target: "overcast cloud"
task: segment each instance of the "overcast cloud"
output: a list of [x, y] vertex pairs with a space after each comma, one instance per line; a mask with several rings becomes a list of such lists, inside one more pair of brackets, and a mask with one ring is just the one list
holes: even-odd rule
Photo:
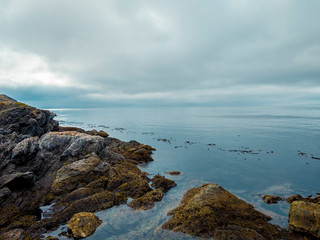
[[81, 1], [77, 0], [0, 0], [0, 91], [22, 101], [33, 102], [40, 101], [43, 107], [91, 106], [108, 106], [108, 104], [143, 104], [152, 105], [173, 104], [219, 105], [276, 104], [300, 104], [317, 105], [320, 101], [320, 0], [223, 0], [219, 1], [163, 0], [108, 0]]

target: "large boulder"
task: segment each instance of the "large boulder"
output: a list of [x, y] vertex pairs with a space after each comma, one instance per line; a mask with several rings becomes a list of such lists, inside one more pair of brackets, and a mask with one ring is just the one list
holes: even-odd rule
[[183, 232], [187, 234], [203, 237], [213, 237], [216, 239], [280, 239], [280, 233], [277, 227], [267, 222], [272, 218], [256, 210], [253, 206], [238, 198], [217, 184], [206, 184], [198, 188], [191, 189], [185, 194], [178, 207], [172, 210], [167, 214], [173, 217], [161, 226], [163, 228]]
[[97, 227], [101, 225], [102, 221], [92, 213], [88, 212], [81, 212], [74, 215], [67, 224], [68, 228], [68, 229], [72, 234], [75, 239], [80, 239], [85, 238], [92, 235], [95, 231]]
[[320, 204], [316, 203], [309, 202], [303, 201], [294, 201], [290, 204], [289, 219], [289, 229], [294, 231], [307, 233], [319, 238], [320, 238]]
[[78, 187], [79, 184], [83, 185], [88, 183], [96, 179], [101, 173], [105, 173], [108, 171], [109, 167], [107, 163], [102, 162], [98, 156], [94, 154], [90, 154], [86, 158], [73, 162], [62, 167], [57, 171], [56, 177], [52, 185], [53, 192], [57, 193], [61, 193], [66, 191], [70, 191]]

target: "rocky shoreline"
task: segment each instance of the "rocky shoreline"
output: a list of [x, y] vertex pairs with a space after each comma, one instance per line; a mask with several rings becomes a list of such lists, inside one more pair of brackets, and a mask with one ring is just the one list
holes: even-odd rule
[[[135, 141], [125, 142], [112, 138], [104, 131], [88, 131], [74, 127], [60, 127], [51, 112], [34, 108], [19, 102], [4, 95], [0, 95], [0, 217], [0, 239], [42, 239], [44, 233], [57, 229], [59, 225], [68, 223], [68, 232], [61, 232], [61, 236], [77, 239], [90, 236], [101, 223], [92, 213], [121, 204], [126, 204], [129, 198], [134, 199], [127, 205], [134, 209], [141, 210], [151, 209], [157, 201], [161, 201], [164, 195], [170, 188], [177, 186], [175, 182], [160, 175], [149, 178], [147, 173], [140, 170], [137, 165], [153, 161], [152, 156], [153, 148]], [[177, 231], [196, 236], [218, 239], [320, 239], [320, 221], [319, 198], [292, 198], [289, 216], [289, 231], [268, 223], [271, 218], [257, 211], [250, 205], [216, 184], [206, 184], [198, 188], [191, 189], [186, 193], [178, 207], [168, 213], [172, 218], [162, 225], [163, 229]], [[266, 196], [266, 201], [278, 201], [277, 196]], [[40, 207], [51, 205], [48, 211], [42, 212]], [[181, 172], [173, 171], [170, 175], [177, 175]], [[51, 236], [46, 239], [57, 239]]]
[[[71, 128], [62, 127], [53, 119], [55, 115], [47, 111], [34, 108], [18, 102], [4, 95], [0, 95], [0, 215], [0, 239], [40, 239], [43, 233], [56, 229], [59, 225], [67, 223], [77, 212], [93, 212], [109, 208], [113, 206], [126, 203], [128, 198], [133, 198], [131, 206], [137, 209], [151, 209], [154, 201], [160, 201], [167, 190], [176, 185], [173, 181], [160, 176], [150, 180], [147, 173], [143, 172], [138, 168], [136, 164], [152, 161], [152, 147], [135, 141], [125, 142], [109, 137], [105, 131], [85, 131], [79, 128]], [[41, 220], [41, 211], [40, 206], [53, 205]], [[152, 181], [152, 187], [148, 183]]]

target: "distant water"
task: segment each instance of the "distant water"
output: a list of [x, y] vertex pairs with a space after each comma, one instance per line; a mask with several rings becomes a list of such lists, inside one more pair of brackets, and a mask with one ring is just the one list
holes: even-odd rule
[[[112, 136], [125, 141], [134, 140], [153, 146], [158, 150], [153, 154], [154, 161], [139, 168], [148, 172], [153, 176], [158, 173], [176, 181], [178, 185], [167, 193], [162, 202], [157, 203], [154, 209], [146, 211], [135, 211], [124, 205], [99, 212], [96, 215], [103, 220], [103, 224], [90, 239], [198, 239], [182, 234], [161, 230], [160, 226], [168, 219], [167, 212], [177, 206], [183, 195], [188, 189], [199, 186], [207, 182], [213, 182], [222, 186], [240, 198], [252, 204], [259, 210], [274, 218], [271, 222], [283, 227], [287, 227], [289, 205], [285, 201], [275, 205], [267, 205], [261, 200], [261, 195], [268, 194], [273, 194], [285, 197], [296, 194], [317, 196], [320, 191], [320, 161], [311, 157], [320, 157], [320, 109], [286, 108], [269, 109], [249, 108], [107, 108], [103, 109], [54, 109], [61, 126], [73, 126], [89, 129], [105, 130]], [[181, 176], [170, 176], [165, 173], [173, 170], [182, 172]]]

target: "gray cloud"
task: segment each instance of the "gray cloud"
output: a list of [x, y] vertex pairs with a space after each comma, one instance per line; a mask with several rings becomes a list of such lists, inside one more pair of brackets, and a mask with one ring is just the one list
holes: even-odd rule
[[[52, 84], [47, 83], [38, 86], [36, 76], [33, 82], [34, 88], [47, 94], [48, 98], [58, 92], [72, 95], [74, 99], [85, 98], [94, 100], [119, 102], [124, 101], [142, 102], [146, 100], [161, 102], [178, 102], [206, 104], [232, 98], [235, 102], [241, 99], [256, 99], [253, 89], [263, 98], [261, 102], [276, 102], [273, 97], [283, 102], [294, 99], [294, 93], [304, 94], [298, 89], [304, 89], [305, 97], [312, 95], [317, 100], [320, 92], [308, 90], [320, 88], [320, 34], [318, 13], [320, 2], [315, 0], [304, 2], [292, 0], [276, 0], [262, 1], [250, 0], [204, 1], [198, 2], [189, 0], [181, 1], [131, 1], [127, 0], [115, 1], [77, 1], [47, 0], [12, 1], [4, 0], [0, 10], [0, 49], [6, 49], [13, 55], [19, 53], [24, 59], [31, 55], [50, 73]], [[15, 93], [24, 92], [31, 87], [19, 87], [17, 82], [32, 78], [32, 74], [40, 72], [37, 64], [23, 75], [12, 74], [13, 69], [20, 72], [22, 61], [18, 67], [13, 60], [10, 67], [0, 62], [0, 88]], [[271, 96], [263, 90], [268, 86], [278, 90]], [[10, 85], [8, 75], [17, 78], [16, 82]], [[51, 87], [57, 83], [62, 81], [66, 83]], [[286, 90], [288, 86], [295, 89]], [[295, 101], [301, 101], [303, 96]]]

